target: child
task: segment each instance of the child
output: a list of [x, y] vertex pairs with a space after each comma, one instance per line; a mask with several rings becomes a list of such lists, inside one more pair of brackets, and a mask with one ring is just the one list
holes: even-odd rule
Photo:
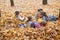
[[43, 14], [42, 20], [48, 21], [47, 20], [48, 16], [47, 16], [46, 12], [41, 12], [42, 16]]
[[28, 15], [26, 23], [29, 27], [33, 26], [30, 24], [33, 24], [32, 19], [32, 18], [33, 17], [29, 16]]
[[40, 22], [45, 21], [47, 20], [47, 16], [45, 12], [41, 11], [43, 12], [38, 13], [37, 19], [38, 23], [40, 20]]
[[24, 21], [24, 17], [19, 15], [19, 11], [15, 11], [15, 15], [20, 21]]
[[33, 21], [31, 16], [28, 16], [30, 17], [26, 17], [28, 18], [27, 23], [28, 26], [34, 28], [39, 28], [40, 27], [40, 23], [39, 25], [36, 21]]
[[56, 21], [56, 17], [53, 15], [49, 14], [48, 16], [48, 20], [51, 21]]
[[[19, 15], [19, 11], [15, 11], [15, 16], [22, 22], [24, 22], [24, 17]], [[23, 28], [24, 26], [25, 28], [24, 24], [18, 24], [18, 26]]]
[[38, 12], [37, 21], [37, 22], [43, 25], [43, 26], [46, 25], [47, 17], [46, 13], [42, 11], [39, 13]]
[[39, 15], [37, 14], [41, 12], [42, 11], [44, 10], [42, 9], [38, 9], [38, 11], [37, 9], [38, 13], [35, 14], [35, 18]]

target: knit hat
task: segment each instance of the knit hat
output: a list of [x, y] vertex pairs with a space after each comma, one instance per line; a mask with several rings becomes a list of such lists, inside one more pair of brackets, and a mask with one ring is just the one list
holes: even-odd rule
[[38, 12], [43, 11], [43, 9], [38, 9]]

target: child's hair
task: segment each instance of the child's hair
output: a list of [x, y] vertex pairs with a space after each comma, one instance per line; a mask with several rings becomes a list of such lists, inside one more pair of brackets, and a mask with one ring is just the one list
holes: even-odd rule
[[47, 16], [46, 12], [42, 11], [40, 12], [43, 16], [47, 17]]
[[48, 23], [44, 22], [39, 23], [43, 26], [47, 26], [45, 25]]
[[28, 18], [27, 22], [30, 21], [31, 21], [32, 17], [30, 16], [26, 17]]
[[38, 9], [38, 12], [43, 11], [43, 9]]
[[29, 16], [28, 19], [31, 20], [32, 18], [33, 17]]
[[19, 15], [19, 11], [15, 11], [15, 15]]

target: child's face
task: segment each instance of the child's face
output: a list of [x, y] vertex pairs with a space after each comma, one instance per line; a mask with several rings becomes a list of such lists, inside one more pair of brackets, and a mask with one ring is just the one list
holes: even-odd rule
[[38, 17], [42, 18], [40, 17], [44, 16], [40, 13], [38, 15]]

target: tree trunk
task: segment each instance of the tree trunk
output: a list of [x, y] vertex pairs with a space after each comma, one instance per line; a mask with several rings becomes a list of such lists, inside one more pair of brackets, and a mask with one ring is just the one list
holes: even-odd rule
[[11, 4], [11, 6], [14, 6], [14, 1], [12, 0], [10, 0]]
[[43, 5], [46, 5], [47, 4], [47, 0], [43, 0]]

